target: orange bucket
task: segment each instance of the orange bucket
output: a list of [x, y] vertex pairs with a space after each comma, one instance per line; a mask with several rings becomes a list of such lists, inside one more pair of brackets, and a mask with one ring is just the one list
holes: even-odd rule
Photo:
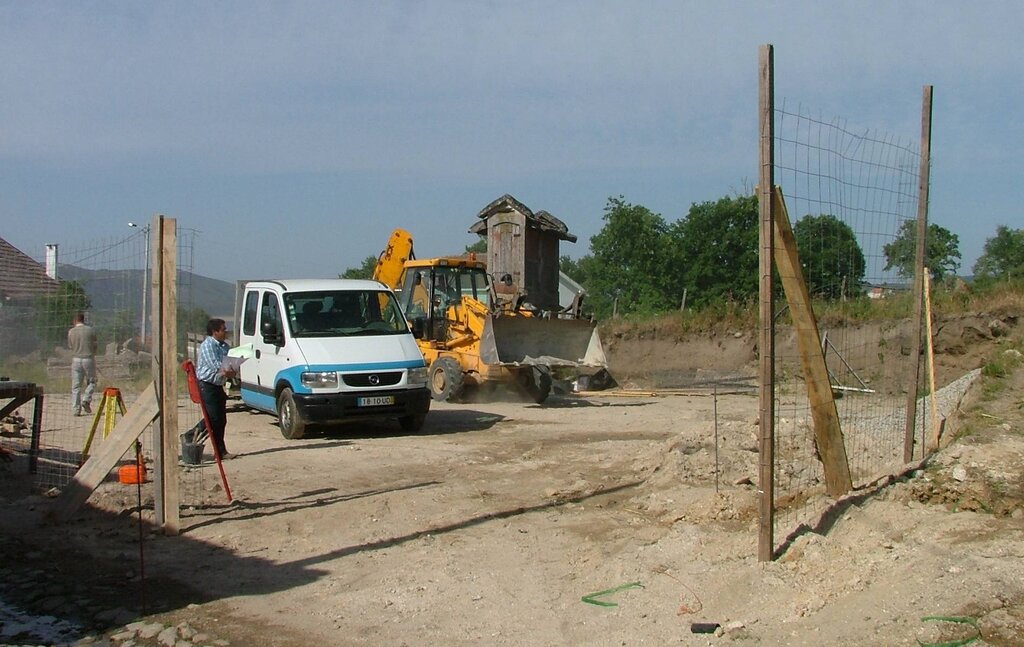
[[119, 470], [119, 481], [123, 484], [134, 484], [145, 483], [147, 474], [144, 464], [135, 464], [123, 465]]

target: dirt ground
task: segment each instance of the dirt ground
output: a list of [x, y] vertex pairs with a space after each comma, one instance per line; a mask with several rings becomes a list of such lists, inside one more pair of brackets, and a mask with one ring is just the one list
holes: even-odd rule
[[[182, 512], [181, 535], [170, 538], [138, 526], [134, 487], [104, 483], [72, 523], [56, 525], [43, 520], [51, 500], [25, 494], [20, 476], [0, 466], [0, 600], [53, 616], [77, 608], [99, 644], [158, 645], [162, 636], [141, 627], [179, 627], [170, 645], [302, 646], [307, 645], [914, 645], [982, 635], [979, 645], [1024, 645], [1024, 399], [1024, 369], [977, 385], [947, 431], [947, 445], [927, 466], [886, 487], [856, 493], [816, 531], [800, 535], [774, 563], [757, 561], [757, 394], [666, 388], [700, 382], [702, 368], [717, 365], [721, 374], [750, 375], [755, 355], [749, 334], [681, 341], [623, 336], [608, 341], [614, 375], [621, 386], [662, 389], [662, 395], [607, 393], [553, 396], [543, 405], [517, 401], [434, 405], [422, 434], [402, 434], [396, 424], [358, 425], [302, 441], [283, 440], [271, 416], [236, 409], [229, 414], [228, 448], [240, 457], [224, 463], [235, 500], [229, 505], [212, 465], [188, 474], [183, 495], [203, 500]], [[963, 375], [1011, 340], [1021, 348], [1015, 315], [997, 339], [983, 332], [992, 317], [950, 323], [939, 358], [940, 385]], [[645, 368], [679, 356], [675, 386]], [[718, 624], [718, 633], [693, 633], [694, 622]], [[143, 488], [144, 518], [152, 518], [150, 485]], [[716, 485], [714, 433], [721, 451]]]

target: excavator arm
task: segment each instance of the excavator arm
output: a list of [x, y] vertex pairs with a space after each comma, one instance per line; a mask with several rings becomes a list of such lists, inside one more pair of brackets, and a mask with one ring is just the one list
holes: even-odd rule
[[413, 237], [408, 231], [398, 228], [393, 231], [387, 245], [378, 258], [373, 275], [374, 279], [383, 283], [394, 290], [400, 289], [404, 271], [404, 265], [406, 261], [415, 258], [413, 252]]

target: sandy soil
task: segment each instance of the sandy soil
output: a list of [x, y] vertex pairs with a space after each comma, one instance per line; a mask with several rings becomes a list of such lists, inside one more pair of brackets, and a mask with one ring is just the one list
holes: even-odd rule
[[[1, 472], [2, 599], [32, 609], [62, 595], [67, 607], [90, 609], [93, 633], [114, 644], [157, 645], [157, 638], [123, 630], [131, 620], [182, 626], [181, 644], [274, 645], [725, 645], [913, 645], [981, 634], [986, 645], [1024, 645], [1024, 555], [1022, 370], [1015, 370], [998, 390], [980, 384], [948, 433], [948, 445], [928, 466], [886, 487], [860, 493], [836, 509], [817, 531], [802, 534], [775, 563], [757, 562], [756, 395], [685, 390], [659, 396], [604, 394], [554, 396], [542, 406], [518, 401], [435, 405], [422, 434], [402, 435], [397, 425], [355, 426], [303, 441], [283, 440], [271, 416], [238, 410], [229, 415], [229, 448], [241, 456], [225, 463], [235, 501], [228, 504], [213, 466], [187, 474], [183, 494], [198, 504], [183, 511], [181, 536], [165, 537], [145, 529], [140, 547], [135, 488], [105, 482], [76, 521], [56, 527], [41, 521], [50, 501], [19, 492], [19, 478], [8, 469]], [[678, 346], [678, 342], [620, 339], [611, 345], [620, 383], [651, 384], [643, 358]], [[689, 352], [690, 358], [731, 356], [738, 375], [752, 358], [749, 337], [730, 335]], [[943, 368], [952, 377], [974, 368], [985, 351], [977, 340], [958, 353], [945, 353]], [[931, 619], [927, 616], [970, 616], [978, 626]], [[718, 623], [718, 634], [694, 634], [693, 623]], [[588, 604], [584, 596], [626, 586], [594, 599]], [[719, 436], [717, 488], [714, 434]]]

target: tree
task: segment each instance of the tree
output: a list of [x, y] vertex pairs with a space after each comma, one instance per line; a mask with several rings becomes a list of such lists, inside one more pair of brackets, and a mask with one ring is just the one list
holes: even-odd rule
[[682, 297], [683, 290], [687, 290], [687, 302], [699, 306], [725, 299], [749, 300], [756, 297], [759, 288], [758, 273], [758, 207], [756, 195], [720, 199], [692, 205], [686, 218], [675, 223], [669, 233], [671, 246], [661, 267], [659, 279], [667, 284], [673, 305]]
[[478, 240], [472, 244], [465, 246], [465, 253], [468, 254], [475, 253], [479, 255], [483, 255], [487, 253], [488, 246], [486, 237], [480, 236]]
[[801, 262], [810, 293], [832, 299], [860, 293], [864, 280], [866, 264], [863, 252], [851, 227], [831, 214], [806, 215], [794, 225], [793, 229]]
[[[935, 224], [929, 224], [926, 235], [924, 262], [936, 280], [941, 280], [949, 275], [954, 275], [959, 266], [961, 255], [959, 249], [959, 237], [948, 230]], [[914, 276], [916, 257], [916, 244], [917, 224], [916, 220], [906, 220], [902, 225], [895, 239], [882, 247], [887, 263], [883, 270], [896, 269], [901, 276], [909, 278]]]
[[79, 312], [85, 312], [90, 308], [91, 302], [82, 285], [76, 281], [62, 281], [55, 292], [37, 298], [35, 306], [35, 325], [44, 348], [50, 349], [56, 346], [66, 346], [66, 333], [72, 325], [75, 314]]
[[982, 281], [991, 280], [1007, 280], [1024, 278], [1024, 229], [1011, 229], [1000, 224], [997, 228], [995, 237], [987, 239], [982, 254], [978, 259], [973, 268], [975, 278]]
[[567, 255], [561, 255], [559, 259], [559, 267], [560, 271], [582, 285], [585, 279], [582, 273], [579, 265], [579, 261], [574, 260]]
[[365, 258], [360, 266], [347, 268], [339, 277], [345, 279], [372, 279], [378, 258], [372, 255]]
[[[179, 306], [177, 310], [178, 351], [184, 354], [188, 353], [188, 334], [197, 335], [200, 339], [205, 338], [207, 326], [210, 316], [203, 308], [187, 308]], [[235, 322], [235, 335], [237, 335], [241, 322]]]
[[662, 217], [642, 206], [629, 204], [621, 197], [608, 199], [603, 218], [605, 223], [600, 232], [592, 237], [590, 243], [591, 254], [580, 259], [574, 270], [588, 290], [588, 300], [598, 317], [606, 317], [615, 310], [621, 314], [640, 312], [646, 313], [664, 311], [669, 304], [665, 289], [665, 261], [667, 225]]
[[[119, 309], [114, 312], [112, 318], [103, 327], [109, 330], [111, 339], [115, 342], [121, 344], [135, 337], [138, 333], [138, 321], [134, 318], [135, 313], [127, 309]], [[181, 329], [180, 318], [179, 319], [179, 331]]]

